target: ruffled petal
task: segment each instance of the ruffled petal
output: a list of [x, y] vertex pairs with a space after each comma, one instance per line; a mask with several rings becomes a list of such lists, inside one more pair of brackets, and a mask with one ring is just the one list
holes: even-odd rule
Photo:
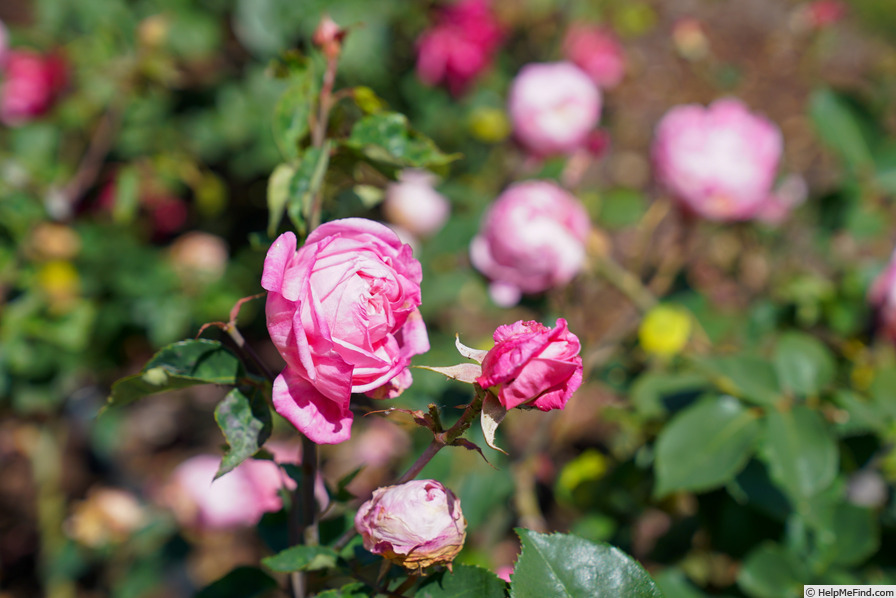
[[287, 368], [276, 379], [273, 385], [273, 401], [275, 410], [292, 424], [309, 439], [318, 444], [336, 444], [350, 439], [353, 415], [349, 409], [350, 393], [346, 393], [343, 401], [335, 401], [320, 393], [311, 383]]
[[279, 236], [270, 247], [264, 262], [261, 286], [268, 291], [280, 292], [283, 282], [284, 275], [289, 262], [296, 252], [297, 242], [295, 235], [291, 232], [286, 232]]

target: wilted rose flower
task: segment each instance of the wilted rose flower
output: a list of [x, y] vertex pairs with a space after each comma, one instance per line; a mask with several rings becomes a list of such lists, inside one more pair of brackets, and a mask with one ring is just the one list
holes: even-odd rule
[[779, 129], [769, 120], [751, 113], [744, 104], [734, 98], [715, 101], [707, 108], [697, 105], [678, 106], [669, 111], [658, 124], [652, 152], [657, 177], [684, 208], [704, 218], [719, 221], [749, 220], [755, 217], [771, 193], [782, 149], [782, 137]]
[[894, 252], [888, 265], [875, 280], [870, 289], [868, 297], [869, 301], [878, 311], [878, 317], [882, 327], [882, 331], [891, 341], [896, 342], [896, 252]]
[[54, 100], [67, 83], [67, 68], [61, 57], [55, 54], [43, 55], [27, 50], [12, 50], [7, 53], [0, 95], [0, 121], [9, 126], [18, 126], [44, 114], [51, 108]]
[[569, 62], [530, 64], [523, 67], [512, 83], [508, 100], [509, 111], [516, 139], [533, 155], [542, 156], [574, 152], [584, 144], [589, 134], [599, 121], [601, 106], [601, 94], [597, 87], [581, 69]]
[[274, 408], [312, 441], [331, 445], [349, 439], [353, 416], [349, 408], [351, 393], [366, 393], [375, 398], [394, 398], [412, 382], [408, 367], [412, 356], [430, 349], [425, 327], [419, 312], [422, 270], [410, 247], [401, 243], [395, 233], [380, 223], [358, 218], [331, 221], [315, 229], [297, 252], [295, 234], [286, 232], [273, 243], [265, 260], [261, 286], [269, 292], [266, 307], [268, 332], [287, 365], [273, 385]]
[[438, 231], [444, 224], [450, 214], [450, 205], [447, 199], [434, 189], [435, 176], [425, 171], [409, 169], [400, 174], [398, 182], [391, 184], [387, 187], [383, 210], [387, 219], [418, 237], [426, 237]]
[[220, 237], [200, 231], [192, 231], [179, 237], [173, 241], [170, 247], [170, 258], [176, 272], [186, 282], [197, 280], [202, 283], [211, 283], [221, 278], [226, 270], [228, 259], [228, 250], [226, 242]]
[[575, 390], [583, 383], [583, 363], [579, 353], [582, 348], [577, 337], [568, 330], [566, 319], [558, 318], [553, 329], [534, 321], [519, 321], [511, 325], [499, 326], [494, 334], [495, 345], [486, 355], [482, 363], [482, 375], [475, 381], [483, 388], [496, 387], [495, 393], [500, 403], [507, 409], [529, 404], [543, 411], [563, 408]]
[[463, 547], [466, 534], [466, 522], [461, 511], [460, 502], [453, 493], [435, 480], [415, 480], [399, 485], [376, 489], [371, 499], [361, 505], [355, 519], [355, 528], [361, 534], [365, 549], [412, 570], [419, 570], [434, 564], [450, 564]]
[[220, 456], [201, 454], [188, 459], [176, 468], [164, 493], [163, 500], [173, 511], [182, 525], [201, 528], [216, 529], [256, 525], [265, 512], [274, 512], [282, 509], [282, 501], [279, 495], [279, 489], [284, 486], [288, 489], [295, 488], [295, 482], [287, 477], [273, 461], [247, 460], [230, 472], [215, 480], [215, 475], [221, 462]]
[[611, 31], [601, 27], [578, 24], [574, 24], [568, 30], [563, 43], [563, 49], [566, 57], [580, 68], [602, 89], [611, 88], [619, 84], [623, 77], [625, 69], [625, 56], [621, 45]]
[[500, 195], [484, 216], [479, 234], [471, 242], [470, 254], [473, 265], [492, 280], [491, 293], [496, 303], [504, 307], [517, 303], [522, 293], [537, 293], [569, 282], [584, 265], [586, 242], [590, 227], [589, 217], [585, 209], [577, 199], [554, 183], [547, 181], [527, 181], [512, 185]]
[[452, 94], [458, 95], [464, 92], [472, 80], [490, 65], [493, 55], [502, 39], [502, 30], [489, 6], [489, 0], [462, 0], [443, 9], [435, 25], [421, 35], [417, 42], [418, 56], [416, 69], [421, 80], [428, 85], [444, 83]]
[[128, 539], [131, 534], [146, 523], [146, 512], [133, 494], [120, 489], [104, 487], [93, 487], [89, 491], [85, 499], [74, 504], [71, 515], [65, 522], [65, 530], [68, 535], [84, 545], [96, 548], [109, 544], [121, 543]]

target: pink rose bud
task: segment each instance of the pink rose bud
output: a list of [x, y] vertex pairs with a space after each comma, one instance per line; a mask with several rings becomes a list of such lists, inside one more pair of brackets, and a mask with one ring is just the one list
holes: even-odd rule
[[559, 317], [553, 330], [535, 321], [519, 322], [498, 327], [494, 334], [495, 345], [486, 355], [482, 363], [482, 374], [476, 381], [482, 388], [492, 388], [501, 404], [508, 410], [526, 404], [544, 411], [563, 408], [575, 390], [583, 383], [583, 363], [579, 353], [582, 348], [577, 337], [568, 330], [566, 320]]
[[247, 460], [230, 472], [215, 480], [215, 476], [221, 461], [220, 456], [208, 455], [198, 455], [185, 461], [174, 470], [163, 499], [174, 511], [182, 525], [210, 529], [218, 529], [256, 525], [264, 513], [279, 511], [283, 504], [278, 492], [283, 485], [288, 489], [295, 488], [295, 482], [288, 478], [276, 464], [270, 461]]
[[313, 35], [312, 40], [314, 44], [321, 48], [324, 54], [327, 58], [334, 59], [338, 57], [341, 51], [341, 44], [346, 32], [334, 21], [328, 15], [324, 15], [317, 27]]
[[0, 91], [0, 121], [9, 126], [18, 126], [44, 114], [51, 108], [55, 98], [67, 83], [67, 70], [62, 58], [57, 55], [43, 55], [27, 50], [13, 50], [8, 52], [6, 59], [5, 70]]
[[588, 75], [572, 63], [566, 62], [530, 64], [522, 68], [511, 85], [508, 104], [515, 137], [526, 150], [537, 156], [547, 156], [574, 152], [585, 143], [589, 134], [598, 123], [601, 109], [601, 94]]
[[563, 43], [563, 49], [566, 57], [584, 71], [600, 89], [612, 88], [619, 84], [623, 77], [625, 69], [625, 57], [622, 47], [612, 32], [601, 27], [578, 24], [573, 24], [568, 31]]
[[894, 251], [889, 263], [882, 273], [876, 278], [870, 289], [868, 296], [869, 302], [878, 310], [878, 319], [882, 327], [882, 331], [892, 342], [896, 343], [896, 251]]
[[362, 537], [364, 548], [408, 569], [417, 571], [434, 564], [449, 565], [463, 547], [466, 535], [466, 522], [461, 511], [460, 502], [453, 493], [435, 480], [414, 480], [401, 485], [385, 487], [375, 490], [371, 499], [362, 504], [355, 518], [355, 527]]
[[697, 105], [678, 106], [669, 111], [658, 124], [652, 150], [652, 155], [657, 178], [685, 209], [707, 219], [719, 221], [733, 221], [754, 219], [770, 195], [782, 149], [782, 137], [779, 129], [769, 120], [751, 113], [743, 103], [733, 98], [715, 101], [707, 108]]
[[434, 189], [435, 176], [425, 171], [417, 170], [404, 170], [399, 177], [399, 181], [388, 186], [383, 207], [384, 214], [389, 221], [418, 237], [426, 237], [438, 231], [444, 224], [450, 214], [450, 205], [447, 199]]
[[401, 243], [395, 233], [382, 224], [365, 219], [355, 218], [327, 222], [313, 231], [299, 251], [294, 233], [283, 233], [267, 251], [261, 283], [268, 292], [266, 308], [268, 333], [287, 365], [272, 387], [275, 410], [315, 443], [334, 444], [349, 439], [353, 416], [349, 408], [351, 393], [372, 393], [377, 398], [394, 398], [411, 384], [410, 357], [430, 350], [426, 329], [420, 313], [422, 269], [409, 246]]
[[527, 181], [512, 185], [501, 194], [485, 214], [479, 234], [471, 242], [470, 253], [472, 264], [492, 281], [490, 291], [496, 303], [503, 306], [511, 306], [518, 302], [522, 293], [537, 293], [568, 283], [584, 266], [585, 250], [590, 224], [586, 210], [576, 198], [554, 183], [547, 181]]
[[490, 8], [488, 0], [461, 0], [442, 10], [435, 25], [421, 35], [417, 42], [418, 57], [417, 62], [417, 73], [421, 80], [428, 85], [445, 84], [453, 95], [461, 95], [476, 77], [489, 66], [503, 36], [501, 28]]

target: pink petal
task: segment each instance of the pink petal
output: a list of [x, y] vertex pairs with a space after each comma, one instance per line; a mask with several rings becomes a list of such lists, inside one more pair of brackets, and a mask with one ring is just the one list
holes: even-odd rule
[[350, 439], [353, 416], [348, 407], [351, 394], [346, 394], [344, 401], [336, 402], [320, 393], [311, 383], [287, 368], [276, 378], [273, 387], [273, 402], [276, 411], [316, 444], [336, 444]]

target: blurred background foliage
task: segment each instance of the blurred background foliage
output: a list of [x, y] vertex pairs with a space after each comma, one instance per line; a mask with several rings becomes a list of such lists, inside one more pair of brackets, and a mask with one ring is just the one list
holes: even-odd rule
[[[892, 252], [896, 171], [896, 24], [889, 0], [854, 0], [843, 20], [820, 28], [806, 25], [806, 3], [793, 0], [601, 0], [587, 3], [543, 0], [493, 2], [507, 35], [492, 67], [461, 97], [421, 83], [414, 69], [415, 41], [432, 20], [437, 3], [357, 0], [4, 0], [0, 9], [12, 45], [62, 55], [70, 79], [48, 114], [0, 131], [0, 597], [189, 596], [233, 569], [283, 546], [281, 513], [265, 516], [257, 530], [199, 531], [181, 527], [159, 500], [169, 471], [191, 453], [220, 451], [222, 440], [211, 413], [225, 393], [211, 386], [171, 393], [96, 417], [113, 380], [138, 371], [156, 350], [226, 317], [236, 299], [259, 292], [261, 265], [269, 240], [268, 177], [289, 155], [289, 124], [277, 121], [292, 81], [286, 49], [305, 54], [323, 11], [349, 30], [335, 88], [353, 87], [354, 104], [336, 106], [333, 127], [385, 108], [406, 114], [410, 123], [457, 161], [432, 159], [453, 213], [444, 228], [416, 249], [424, 268], [423, 311], [433, 348], [419, 363], [456, 364], [455, 333], [469, 346], [488, 347], [495, 326], [517, 320], [566, 318], [583, 342], [587, 381], [562, 413], [514, 412], [498, 433], [510, 456], [488, 453], [495, 470], [473, 452], [444, 450], [424, 471], [460, 495], [470, 534], [460, 562], [494, 568], [512, 563], [519, 548], [512, 527], [567, 531], [620, 546], [645, 564], [669, 598], [717, 595], [767, 598], [789, 596], [804, 583], [896, 583], [896, 563], [886, 549], [896, 538], [896, 396], [896, 354], [886, 339], [877, 339], [866, 290]], [[622, 84], [604, 94], [603, 126], [612, 143], [575, 186], [595, 225], [588, 270], [567, 286], [503, 310], [490, 302], [486, 282], [470, 265], [467, 250], [486, 205], [509, 183], [524, 178], [561, 178], [567, 163], [558, 158], [532, 165], [507, 135], [506, 90], [521, 65], [559, 59], [563, 31], [575, 21], [601, 22], [621, 37], [628, 69]], [[779, 227], [699, 223], [674, 214], [653, 183], [648, 153], [654, 125], [671, 106], [735, 95], [780, 125], [785, 137], [784, 171], [800, 175], [809, 187], [809, 200]], [[364, 419], [351, 442], [323, 450], [325, 479], [332, 482], [369, 463], [349, 487], [358, 494], [391, 480], [427, 444], [426, 434], [397, 413], [385, 429]], [[380, 216], [378, 201], [396, 168], [364, 169], [346, 161], [343, 176], [329, 177], [325, 216]], [[607, 255], [640, 278], [653, 294], [679, 309], [651, 320], [599, 273]], [[413, 387], [394, 403], [415, 410], [434, 402], [448, 412], [469, 399], [467, 388], [419, 370]], [[272, 365], [279, 359], [266, 338], [260, 301], [245, 304], [239, 317], [245, 335]], [[273, 437], [288, 440], [292, 429], [277, 419]], [[108, 497], [112, 488], [126, 492], [122, 502]]]

